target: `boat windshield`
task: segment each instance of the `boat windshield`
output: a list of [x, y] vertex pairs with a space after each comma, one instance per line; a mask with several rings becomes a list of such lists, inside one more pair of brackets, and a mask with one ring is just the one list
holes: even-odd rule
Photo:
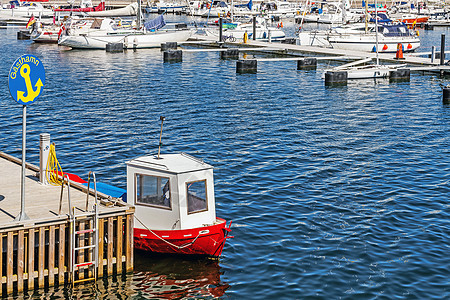
[[379, 27], [379, 31], [385, 36], [409, 36], [410, 34], [409, 30], [408, 29], [405, 24], [396, 24], [394, 25], [385, 25], [381, 27]]
[[201, 181], [187, 182], [186, 186], [188, 205], [188, 213], [194, 213], [208, 210], [207, 209], [206, 188], [206, 180], [199, 180]]
[[162, 208], [171, 209], [170, 184], [169, 178], [154, 176], [140, 174], [136, 174], [136, 200], [136, 204], [151, 206]]

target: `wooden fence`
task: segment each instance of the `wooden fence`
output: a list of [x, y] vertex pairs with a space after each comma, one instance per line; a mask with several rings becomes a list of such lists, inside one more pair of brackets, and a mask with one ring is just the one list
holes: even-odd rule
[[[70, 259], [71, 245], [70, 221], [64, 220], [26, 228], [0, 229], [0, 296], [48, 286], [68, 284], [72, 282], [71, 273], [72, 263]], [[111, 214], [100, 216], [98, 222], [99, 237], [98, 246], [98, 258], [99, 266], [97, 272], [99, 278], [105, 276], [133, 271], [133, 216], [134, 209], [129, 209]], [[81, 263], [91, 258], [92, 253], [88, 248], [77, 253], [76, 262]], [[78, 221], [79, 227], [74, 230], [82, 229], [83, 222]], [[81, 278], [84, 273], [78, 273]]]

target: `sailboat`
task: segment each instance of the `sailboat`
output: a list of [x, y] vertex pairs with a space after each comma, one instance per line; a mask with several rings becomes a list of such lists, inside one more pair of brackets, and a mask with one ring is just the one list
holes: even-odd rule
[[[325, 70], [322, 77], [325, 78], [325, 74], [329, 72], [347, 72], [347, 79], [357, 79], [380, 78], [386, 78], [390, 76], [391, 72], [396, 71], [405, 67], [405, 65], [380, 65], [379, 61], [379, 57], [378, 22], [378, 18], [375, 18], [376, 39], [375, 44], [376, 59], [376, 63], [374, 64], [365, 65], [366, 63], [371, 62], [374, 58], [368, 58], [333, 68], [334, 69]], [[377, 0], [375, 0], [375, 15], [377, 15]]]

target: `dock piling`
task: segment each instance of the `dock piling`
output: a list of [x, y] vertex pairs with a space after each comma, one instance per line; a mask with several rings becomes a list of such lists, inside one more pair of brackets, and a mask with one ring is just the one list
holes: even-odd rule
[[444, 65], [445, 55], [445, 35], [443, 32], [441, 35], [441, 48], [440, 55], [441, 53], [440, 60], [440, 65]]
[[236, 64], [236, 72], [241, 74], [248, 73], [257, 73], [257, 60], [238, 60]]
[[446, 86], [444, 86], [443, 89], [443, 104], [445, 105], [449, 105], [450, 103], [450, 87]]
[[344, 71], [329, 71], [325, 73], [325, 85], [328, 86], [336, 86], [347, 85], [348, 77], [348, 73]]
[[410, 69], [398, 69], [394, 71], [390, 71], [389, 76], [390, 81], [393, 82], [399, 82], [410, 81]]
[[182, 60], [182, 51], [180, 50], [173, 50], [171, 49], [167, 51], [164, 51], [164, 62], [181, 62]]
[[161, 46], [161, 51], [175, 50], [179, 47], [178, 46], [177, 42], [165, 42], [167, 43], [162, 43]]
[[106, 49], [105, 47], [106, 52], [114, 53], [123, 52], [124, 48], [124, 44], [122, 43], [110, 43], [106, 44]]
[[27, 31], [18, 31], [17, 34], [17, 40], [30, 40], [31, 36], [31, 34]]
[[230, 48], [225, 51], [221, 51], [220, 54], [220, 58], [223, 59], [237, 60], [239, 57], [239, 50], [236, 48]]
[[315, 58], [304, 58], [306, 59], [298, 60], [297, 63], [297, 70], [315, 70], [317, 67], [317, 59]]
[[434, 63], [435, 58], [436, 54], [436, 46], [432, 46], [431, 53], [431, 63]]
[[256, 16], [253, 16], [253, 30], [252, 39], [255, 40], [256, 40]]

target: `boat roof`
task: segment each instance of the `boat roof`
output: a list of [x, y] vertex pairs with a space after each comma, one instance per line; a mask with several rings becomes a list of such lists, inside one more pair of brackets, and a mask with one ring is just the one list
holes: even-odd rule
[[158, 159], [157, 155], [150, 155], [139, 157], [127, 162], [127, 165], [131, 165], [137, 167], [142, 167], [148, 169], [156, 170], [168, 173], [173, 173], [178, 174], [212, 169], [213, 167], [202, 160], [194, 157], [185, 153], [180, 153], [178, 154], [161, 154]]

